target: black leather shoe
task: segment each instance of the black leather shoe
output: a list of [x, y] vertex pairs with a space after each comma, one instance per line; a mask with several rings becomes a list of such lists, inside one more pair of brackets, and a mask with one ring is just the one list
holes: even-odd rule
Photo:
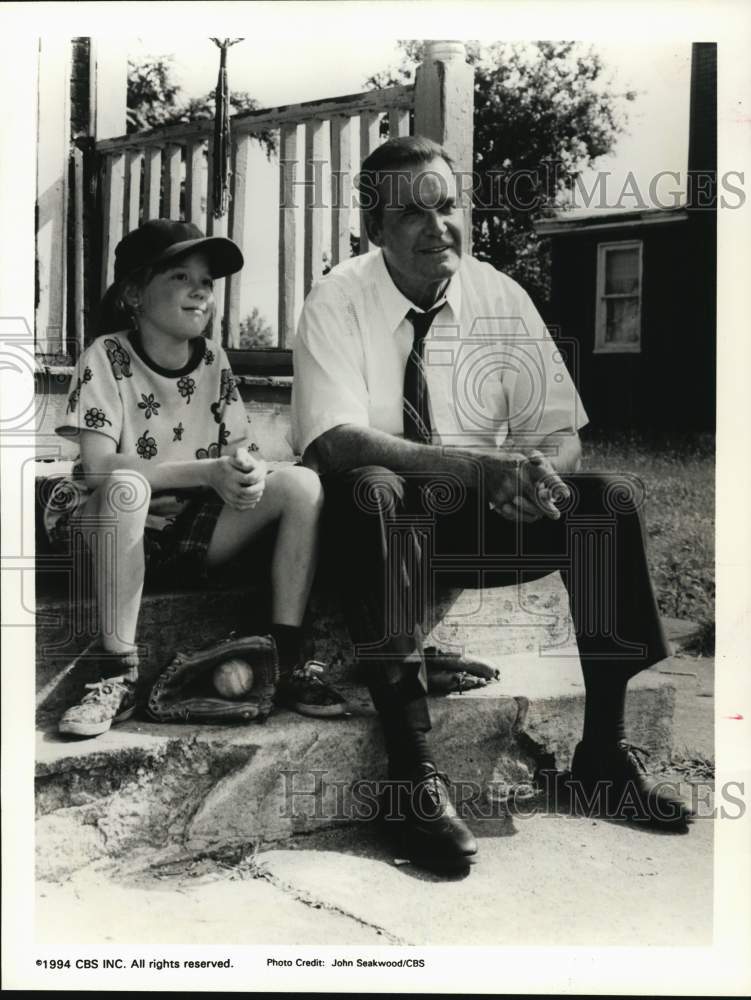
[[609, 819], [628, 820], [674, 831], [684, 831], [694, 815], [692, 810], [681, 797], [674, 781], [656, 779], [648, 774], [643, 759], [648, 752], [622, 740], [611, 748], [589, 747], [582, 741], [577, 746], [572, 760], [569, 789], [575, 802], [589, 815]]
[[389, 791], [395, 794], [385, 796], [382, 800], [382, 817], [388, 827], [397, 835], [399, 848], [415, 864], [437, 872], [459, 871], [471, 864], [478, 849], [475, 837], [457, 814], [450, 800], [447, 777], [436, 770], [432, 763], [424, 763], [417, 766], [406, 780], [391, 784]]

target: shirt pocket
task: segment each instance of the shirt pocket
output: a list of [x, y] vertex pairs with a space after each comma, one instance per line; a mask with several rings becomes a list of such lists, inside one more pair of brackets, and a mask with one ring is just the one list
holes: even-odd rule
[[486, 346], [471, 345], [463, 347], [452, 373], [452, 384], [449, 392], [456, 415], [457, 429], [461, 432], [485, 434], [494, 437], [501, 423], [505, 423], [508, 416], [507, 398], [504, 387], [504, 356]]
[[405, 360], [402, 359], [399, 350], [382, 350], [369, 352], [366, 378], [368, 394], [368, 413], [370, 426], [388, 433], [399, 435], [403, 434], [403, 392]]

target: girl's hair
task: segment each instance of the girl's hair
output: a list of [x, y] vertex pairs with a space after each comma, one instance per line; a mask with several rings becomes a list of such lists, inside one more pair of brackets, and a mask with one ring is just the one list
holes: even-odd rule
[[128, 287], [134, 287], [141, 291], [158, 275], [174, 267], [179, 263], [180, 256], [154, 265], [149, 265], [136, 269], [123, 278], [113, 283], [107, 290], [100, 303], [96, 327], [100, 334], [111, 333], [138, 328], [136, 314], [132, 306], [128, 304], [126, 294]]

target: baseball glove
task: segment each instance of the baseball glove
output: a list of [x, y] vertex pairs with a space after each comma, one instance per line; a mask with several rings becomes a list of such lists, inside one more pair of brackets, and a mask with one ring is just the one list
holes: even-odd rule
[[497, 681], [501, 675], [499, 670], [480, 660], [439, 650], [431, 645], [423, 650], [427, 670], [428, 690], [430, 694], [441, 694], [460, 693], [482, 687], [493, 681]]
[[[154, 684], [149, 696], [147, 708], [148, 714], [157, 721], [242, 722], [258, 718], [262, 722], [271, 712], [279, 674], [276, 646], [271, 636], [236, 637], [232, 634], [223, 641], [191, 653], [178, 652]], [[253, 668], [254, 678], [252, 690], [240, 700], [228, 700], [219, 696], [213, 686], [212, 675], [214, 667], [231, 658], [245, 659]]]

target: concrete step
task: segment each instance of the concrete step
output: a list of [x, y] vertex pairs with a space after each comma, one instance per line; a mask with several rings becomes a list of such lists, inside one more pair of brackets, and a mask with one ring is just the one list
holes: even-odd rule
[[[574, 641], [567, 596], [558, 573], [522, 586], [462, 592], [431, 633], [429, 643], [460, 653], [473, 645], [500, 657], [559, 648]], [[234, 631], [250, 635], [264, 628], [269, 591], [264, 582], [252, 581], [247, 585], [210, 589], [144, 593], [137, 637], [143, 651], [142, 689], [144, 694], [177, 650], [206, 645]], [[50, 587], [50, 575], [38, 587], [36, 607], [37, 705], [41, 723], [58, 715], [77, 693], [86, 679], [73, 666], [76, 657], [98, 634], [97, 608], [93, 599], [79, 596], [62, 585]], [[339, 684], [357, 681], [354, 652], [337, 597], [324, 586], [314, 588], [306, 623], [311, 655], [329, 664], [332, 679]], [[662, 622], [675, 653], [691, 641], [700, 629], [695, 623], [666, 618]]]
[[[384, 777], [384, 754], [378, 724], [362, 687], [350, 687], [351, 716], [340, 720], [311, 720], [286, 712], [274, 713], [266, 723], [235, 726], [165, 725], [135, 719], [94, 740], [68, 741], [59, 736], [52, 725], [38, 731], [36, 780], [38, 877], [58, 879], [98, 859], [117, 858], [135, 850], [174, 851], [196, 855], [286, 842], [290, 837], [353, 822], [355, 810], [366, 810], [373, 789], [355, 784]], [[502, 799], [512, 785], [528, 785], [538, 766], [567, 767], [581, 729], [584, 694], [576, 649], [568, 648], [552, 656], [527, 653], [490, 657], [501, 670], [501, 681], [478, 691], [431, 700], [432, 741], [438, 762], [458, 784], [463, 798]], [[670, 754], [674, 688], [670, 678], [647, 670], [632, 681], [628, 710], [629, 735], [663, 760]], [[486, 653], [481, 642], [468, 651]]]
[[[483, 642], [499, 656], [535, 650], [541, 647], [559, 647], [572, 639], [567, 595], [558, 574], [525, 585], [460, 593], [453, 605], [433, 631], [429, 640], [442, 648], [462, 652], [469, 642]], [[138, 641], [143, 651], [142, 687], [148, 688], [178, 649], [203, 646], [235, 630], [242, 634], [253, 634], [264, 628], [267, 617], [268, 587], [252, 580], [247, 587], [145, 593], [139, 620]], [[42, 717], [55, 715], [76, 696], [84, 681], [74, 664], [75, 657], [98, 635], [96, 602], [59, 587], [55, 590], [39, 588], [37, 599], [36, 636], [37, 652], [37, 707]], [[329, 664], [333, 681], [350, 682], [356, 679], [354, 651], [345, 625], [339, 600], [325, 587], [314, 588], [306, 623], [311, 655]]]

